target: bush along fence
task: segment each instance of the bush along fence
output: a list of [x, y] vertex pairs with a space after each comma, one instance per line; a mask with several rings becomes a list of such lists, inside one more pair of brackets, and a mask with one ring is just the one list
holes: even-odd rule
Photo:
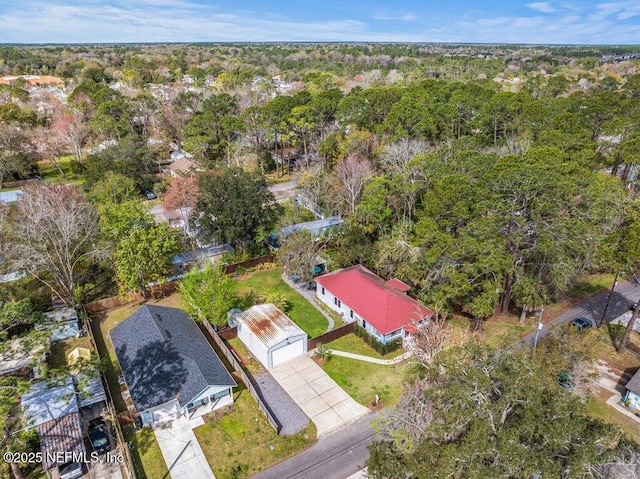
[[398, 349], [402, 346], [402, 339], [397, 339], [391, 342], [384, 344], [380, 342], [374, 337], [369, 334], [365, 329], [355, 323], [351, 323], [354, 325], [353, 331], [356, 335], [360, 337], [372, 347], [380, 354], [384, 356], [385, 355], [394, 351]]
[[270, 411], [256, 390], [249, 376], [245, 373], [240, 364], [234, 355], [229, 349], [210, 323], [206, 319], [200, 322], [206, 331], [228, 361], [232, 366], [236, 375], [239, 376], [246, 388], [254, 398], [259, 408], [266, 417], [268, 421], [278, 434], [279, 434], [282, 428]]

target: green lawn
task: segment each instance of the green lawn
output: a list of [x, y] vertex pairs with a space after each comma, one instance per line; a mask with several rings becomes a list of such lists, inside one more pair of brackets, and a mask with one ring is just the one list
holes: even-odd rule
[[366, 406], [370, 406], [377, 393], [385, 407], [394, 405], [398, 400], [403, 390], [405, 381], [416, 374], [412, 365], [403, 364], [389, 365], [381, 365], [332, 355], [323, 367], [326, 373], [356, 401]]
[[586, 411], [588, 415], [595, 418], [618, 427], [622, 429], [631, 439], [640, 444], [640, 427], [637, 422], [608, 405], [605, 398], [595, 398], [589, 395], [586, 405]]
[[131, 442], [130, 452], [134, 466], [137, 479], [167, 479], [169, 476], [169, 472], [159, 446], [158, 445], [153, 430], [149, 428], [145, 428], [135, 431], [132, 426], [127, 426], [123, 432], [127, 441]]
[[275, 268], [270, 270], [260, 271], [237, 278], [239, 283], [238, 293], [244, 296], [242, 307], [245, 309], [251, 306], [257, 297], [264, 299], [273, 293], [282, 294], [287, 300], [290, 306], [287, 315], [311, 337], [315, 337], [325, 332], [328, 326], [326, 318], [305, 298], [294, 290], [283, 281], [281, 268]]
[[86, 336], [78, 338], [71, 338], [64, 340], [55, 342], [51, 347], [50, 354], [46, 361], [51, 368], [58, 368], [67, 365], [67, 355], [76, 348], [80, 347], [93, 350], [89, 337]]
[[404, 349], [400, 348], [383, 356], [370, 346], [361, 338], [352, 333], [326, 344], [327, 348], [352, 353], [382, 359], [391, 359], [405, 353]]
[[38, 170], [43, 182], [51, 184], [83, 184], [84, 179], [74, 174], [71, 169], [71, 163], [74, 158], [72, 155], [68, 155], [61, 158], [60, 163], [61, 168], [64, 173], [64, 177], [58, 168], [49, 161], [38, 161]]
[[211, 417], [205, 425], [198, 427], [194, 431], [201, 447], [217, 479], [227, 479], [246, 478], [309, 447], [315, 441], [316, 429], [312, 422], [305, 430], [291, 437], [278, 436], [269, 424], [250, 394], [240, 385], [237, 390], [233, 411], [228, 413], [217, 419]]

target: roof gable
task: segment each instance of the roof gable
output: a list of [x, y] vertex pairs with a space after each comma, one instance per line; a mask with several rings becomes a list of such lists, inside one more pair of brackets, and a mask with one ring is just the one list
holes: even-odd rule
[[360, 264], [315, 278], [317, 282], [384, 335], [397, 330], [417, 320], [431, 316], [433, 312], [422, 304], [398, 290], [371, 271]]
[[184, 311], [174, 308], [145, 305], [113, 329], [109, 333], [132, 398], [139, 412], [176, 399], [182, 406], [186, 405], [209, 385], [232, 386], [236, 384], [194, 321]]

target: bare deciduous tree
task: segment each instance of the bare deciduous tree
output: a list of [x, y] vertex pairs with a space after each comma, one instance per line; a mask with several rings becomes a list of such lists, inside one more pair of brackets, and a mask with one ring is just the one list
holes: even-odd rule
[[391, 439], [399, 450], [410, 451], [426, 437], [428, 428], [434, 418], [434, 409], [432, 403], [427, 399], [425, 392], [430, 386], [426, 380], [416, 380], [414, 384], [407, 387], [398, 404], [394, 407], [385, 410], [380, 419], [374, 422], [374, 428]]
[[71, 149], [78, 163], [82, 163], [82, 148], [87, 137], [90, 131], [88, 123], [85, 121], [84, 116], [80, 110], [75, 109], [59, 113], [54, 120], [51, 129], [64, 145]]
[[323, 202], [323, 198], [329, 187], [329, 179], [327, 174], [319, 164], [302, 173], [298, 186], [299, 195], [301, 204], [316, 213], [319, 213]]
[[313, 278], [313, 268], [316, 263], [317, 253], [320, 247], [311, 233], [305, 230], [301, 230], [290, 234], [282, 239], [282, 245], [277, 251], [277, 259], [283, 266], [285, 274], [290, 275], [296, 275], [301, 283], [309, 283]]
[[451, 333], [451, 325], [446, 321], [447, 313], [440, 315], [436, 312], [431, 318], [421, 323], [416, 321], [412, 324], [414, 331], [411, 336], [406, 342], [406, 348], [419, 363], [425, 366], [429, 366], [433, 361], [439, 352], [442, 351]]
[[85, 200], [77, 187], [70, 185], [52, 185], [36, 184], [25, 189], [16, 203], [9, 240], [9, 259], [18, 267], [24, 269], [48, 286], [51, 290], [68, 304], [72, 302], [85, 262], [100, 255], [102, 251], [94, 244], [99, 234], [98, 217], [92, 205]]
[[62, 168], [61, 157], [66, 152], [67, 146], [65, 141], [61, 134], [61, 129], [51, 129], [39, 127], [32, 130], [30, 135], [32, 152], [38, 159], [46, 161], [50, 163], [52, 167], [56, 168], [65, 179], [67, 174]]
[[338, 181], [338, 190], [347, 205], [347, 212], [354, 213], [361, 194], [365, 185], [373, 175], [373, 171], [372, 166], [369, 160], [360, 160], [353, 156], [348, 156], [336, 166], [335, 171], [336, 177]]

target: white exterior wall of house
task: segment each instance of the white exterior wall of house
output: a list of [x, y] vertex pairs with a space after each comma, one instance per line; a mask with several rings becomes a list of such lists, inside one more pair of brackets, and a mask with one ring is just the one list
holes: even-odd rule
[[141, 412], [140, 417], [144, 425], [154, 422], [168, 421], [193, 408], [212, 402], [212, 411], [233, 403], [232, 387], [228, 386], [217, 386], [211, 385], [204, 390], [190, 401], [185, 407], [181, 407], [177, 398], [165, 403]]
[[640, 395], [637, 394], [631, 391], [627, 391], [627, 392], [624, 399], [625, 404], [631, 409], [636, 411], [640, 411]]
[[[186, 408], [196, 407], [202, 404], [205, 399], [211, 402], [219, 401], [213, 406], [213, 410], [233, 402], [232, 397], [232, 388], [229, 386], [217, 386], [211, 385], [191, 400], [190, 403], [186, 405]], [[231, 400], [229, 402], [225, 399]]]
[[140, 417], [144, 426], [151, 423], [156, 422], [170, 420], [182, 411], [177, 399], [174, 399], [168, 402], [140, 412]]
[[316, 282], [316, 297], [332, 310], [341, 316], [345, 322], [350, 322], [357, 321], [362, 326], [363, 322], [363, 318], [360, 316], [332, 293], [324, 288], [323, 286]]

